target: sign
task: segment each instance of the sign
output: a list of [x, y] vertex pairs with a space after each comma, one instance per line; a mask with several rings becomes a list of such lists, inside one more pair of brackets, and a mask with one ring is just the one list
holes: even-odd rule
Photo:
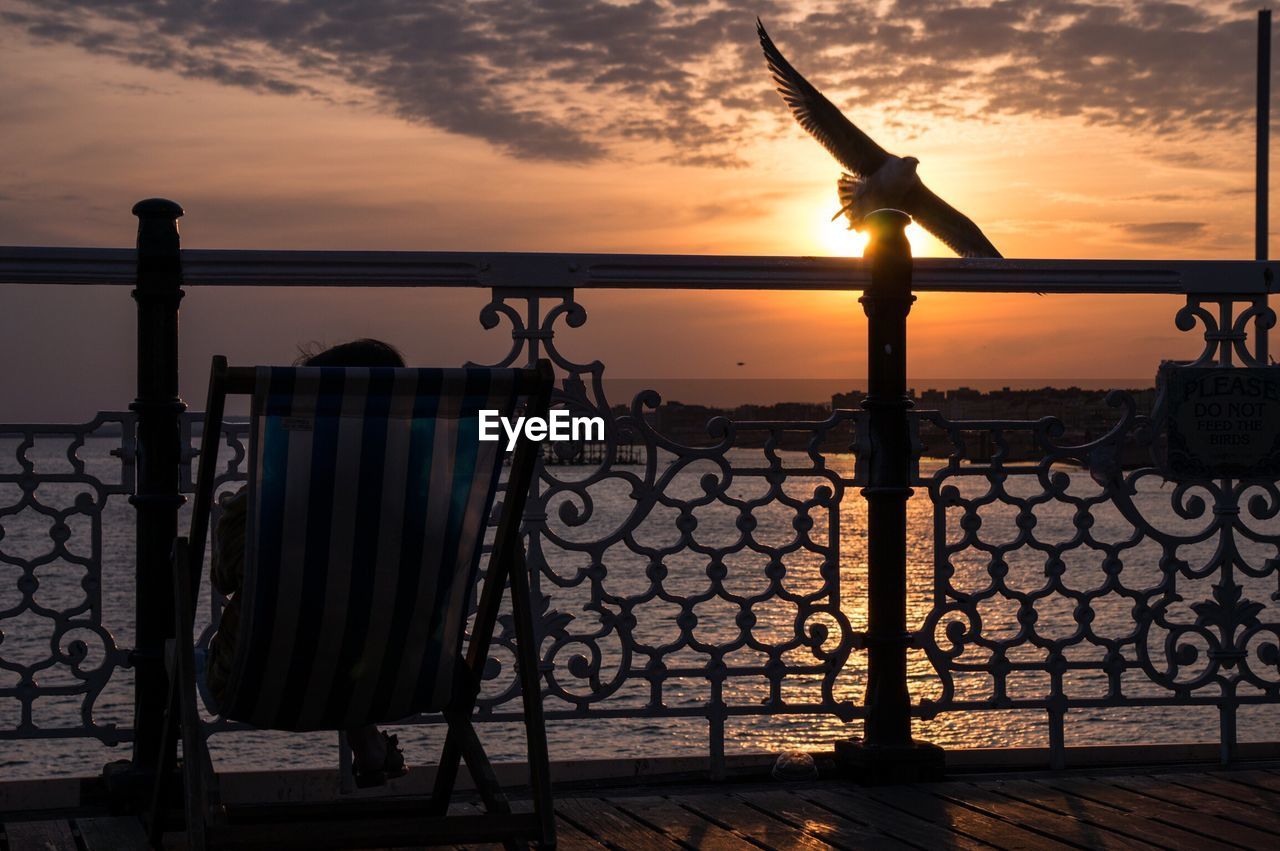
[[1280, 367], [1260, 367], [1234, 368], [1166, 363], [1161, 365], [1157, 382], [1164, 398], [1164, 421], [1166, 441], [1165, 472], [1170, 478], [1230, 478], [1280, 480]]

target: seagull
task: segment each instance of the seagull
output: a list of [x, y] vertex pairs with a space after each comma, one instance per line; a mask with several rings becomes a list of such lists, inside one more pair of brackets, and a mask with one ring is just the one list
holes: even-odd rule
[[865, 216], [875, 210], [888, 207], [903, 211], [963, 258], [1001, 258], [1000, 254], [973, 221], [941, 199], [926, 187], [917, 174], [918, 158], [900, 157], [888, 153], [849, 120], [790, 64], [777, 48], [757, 17], [757, 31], [769, 69], [781, 95], [799, 124], [825, 147], [847, 171], [839, 178], [838, 191], [842, 207], [833, 218], [846, 213], [853, 229], [859, 228]]

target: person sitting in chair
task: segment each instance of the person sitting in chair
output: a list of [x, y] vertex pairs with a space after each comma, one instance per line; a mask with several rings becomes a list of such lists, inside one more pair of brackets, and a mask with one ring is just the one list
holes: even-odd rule
[[[240, 593], [243, 587], [246, 522], [248, 502], [247, 489], [243, 487], [232, 494], [224, 494], [219, 503], [222, 512], [213, 535], [211, 575], [212, 585], [228, 599], [218, 629], [210, 641], [207, 681], [215, 701], [222, 702], [235, 651], [240, 614]], [[388, 779], [404, 776], [408, 770], [396, 736], [383, 733], [373, 724], [345, 730], [353, 755], [353, 772], [357, 786], [363, 788], [385, 784]], [[402, 368], [406, 365], [399, 352], [387, 343], [372, 339], [361, 339], [335, 346], [300, 359], [299, 365], [310, 367], [385, 367]]]

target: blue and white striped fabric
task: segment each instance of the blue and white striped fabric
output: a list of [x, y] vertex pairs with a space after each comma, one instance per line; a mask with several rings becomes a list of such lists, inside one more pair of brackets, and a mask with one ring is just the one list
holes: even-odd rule
[[251, 416], [248, 522], [241, 624], [222, 714], [263, 728], [294, 730], [342, 729], [440, 709], [448, 702], [486, 525], [502, 464], [502, 441], [478, 441], [478, 411], [489, 408], [510, 416], [516, 403], [516, 371], [483, 369], [301, 368], [258, 367]]

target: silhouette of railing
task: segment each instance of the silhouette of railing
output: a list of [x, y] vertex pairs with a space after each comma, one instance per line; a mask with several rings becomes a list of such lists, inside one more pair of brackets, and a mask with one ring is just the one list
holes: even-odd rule
[[[915, 291], [1184, 294], [1188, 303], [1175, 320], [1183, 332], [1204, 325], [1204, 362], [1266, 364], [1273, 264], [1241, 261], [911, 261], [900, 214], [878, 213], [868, 259], [382, 252], [178, 251], [177, 204], [141, 201], [138, 250], [0, 248], [0, 283], [132, 284], [138, 305], [139, 391], [129, 413], [104, 413], [81, 425], [0, 424], [13, 455], [0, 470], [0, 577], [10, 598], [0, 598], [0, 701], [18, 709], [0, 716], [0, 739], [81, 737], [112, 744], [133, 740], [136, 766], [152, 765], [164, 699], [161, 651], [169, 625], [168, 552], [191, 477], [192, 429], [201, 420], [177, 398], [177, 311], [184, 285], [486, 287], [493, 295], [479, 317], [486, 330], [509, 323], [513, 344], [493, 365], [523, 364], [548, 356], [560, 372], [559, 405], [607, 420], [607, 443], [591, 466], [544, 465], [526, 512], [528, 559], [543, 639], [543, 680], [549, 719], [682, 718], [706, 721], [713, 772], [723, 769], [727, 722], [766, 716], [792, 719], [785, 737], [804, 743], [828, 742], [845, 722], [865, 719], [865, 741], [841, 746], [843, 757], [872, 776], [922, 776], [936, 770], [938, 753], [913, 741], [911, 721], [959, 711], [1030, 710], [1046, 715], [1052, 764], [1063, 764], [1068, 712], [1124, 707], [1214, 706], [1224, 761], [1234, 754], [1238, 708], [1280, 700], [1280, 621], [1264, 584], [1278, 580], [1280, 495], [1274, 483], [1198, 482], [1162, 487], [1155, 466], [1124, 470], [1115, 459], [1135, 446], [1156, 448], [1156, 430], [1123, 393], [1112, 396], [1118, 417], [1112, 430], [1083, 445], [1061, 445], [1059, 422], [954, 420], [912, 408], [906, 389], [907, 314]], [[557, 335], [586, 322], [576, 289], [646, 288], [861, 290], [869, 318], [870, 392], [862, 410], [837, 410], [821, 422], [709, 422], [704, 446], [681, 445], [654, 429], [646, 415], [660, 400], [641, 392], [620, 415], [606, 397], [602, 362], [575, 363], [561, 353]], [[134, 626], [103, 621], [103, 521], [111, 496], [131, 501], [136, 524]], [[907, 506], [915, 487], [927, 493], [933, 525], [931, 587], [913, 589], [907, 573]], [[483, 720], [510, 720], [519, 709], [506, 632], [498, 640], [480, 713]], [[133, 720], [100, 721], [104, 690], [133, 676]], [[244, 479], [244, 429], [225, 426], [222, 487]], [[867, 595], [848, 593], [863, 559], [841, 515], [866, 508]], [[53, 603], [43, 597], [54, 565], [76, 579], [84, 597]], [[999, 449], [1015, 431], [1043, 450], [1038, 462], [1008, 462]], [[112, 433], [110, 459], [89, 470], [79, 456], [88, 436]], [[46, 472], [32, 456], [55, 439], [70, 472]], [[952, 447], [945, 463], [920, 472], [921, 442]], [[1072, 507], [1070, 524], [1042, 523], [1040, 509], [1054, 502]], [[56, 697], [77, 700], [76, 715], [39, 716]], [[987, 434], [991, 457], [967, 457], [974, 434]], [[1125, 534], [1102, 536], [1099, 515], [1110, 512]], [[216, 628], [220, 601], [213, 599], [204, 639]], [[13, 639], [39, 626], [39, 641]], [[132, 648], [116, 644], [133, 627]]]

